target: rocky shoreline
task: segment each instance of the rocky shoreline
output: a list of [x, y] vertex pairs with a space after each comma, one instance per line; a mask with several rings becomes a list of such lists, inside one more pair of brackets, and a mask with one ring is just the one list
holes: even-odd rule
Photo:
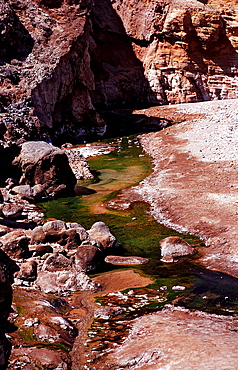
[[131, 197], [135, 194], [135, 198], [139, 196], [150, 204], [150, 212], [159, 222], [180, 231], [197, 235], [205, 241], [207, 247], [200, 249], [201, 256], [200, 262], [208, 268], [224, 272], [238, 277], [237, 256], [236, 246], [237, 242], [237, 164], [238, 158], [237, 135], [237, 99], [231, 100], [176, 105], [167, 107], [157, 107], [142, 111], [150, 115], [152, 110], [154, 115], [161, 116], [165, 111], [168, 117], [183, 121], [158, 132], [140, 136], [142, 147], [152, 156], [154, 166], [153, 173], [132, 190]]

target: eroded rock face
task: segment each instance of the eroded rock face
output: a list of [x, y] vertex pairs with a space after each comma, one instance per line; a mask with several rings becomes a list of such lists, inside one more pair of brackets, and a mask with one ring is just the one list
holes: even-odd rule
[[122, 20], [126, 33], [138, 42], [134, 46], [135, 54], [143, 63], [145, 73], [151, 89], [148, 93], [148, 100], [152, 103], [180, 102], [204, 100], [231, 98], [237, 97], [236, 89], [233, 84], [237, 75], [237, 39], [234, 32], [237, 22], [237, 14], [235, 8], [235, 3], [229, 3], [229, 7], [226, 1], [219, 3], [213, 0], [202, 2], [196, 1], [188, 3], [182, 0], [170, 1], [145, 1], [141, 2], [130, 0], [114, 1], [113, 7]]
[[153, 104], [196, 101], [237, 97], [237, 14], [235, 1], [228, 2], [215, 0], [187, 2], [183, 0], [169, 1], [105, 0], [93, 2], [89, 0], [73, 1], [60, 0], [50, 1], [41, 1], [11, 0], [7, 3], [1, 0], [0, 5], [0, 17], [3, 30], [1, 37], [1, 63], [0, 70], [2, 86], [0, 106], [1, 118], [7, 129], [6, 137], [16, 140], [24, 138], [29, 140], [43, 138], [56, 140], [62, 143], [68, 141], [76, 142], [90, 136], [104, 135], [107, 127], [97, 111], [110, 107], [140, 104]]

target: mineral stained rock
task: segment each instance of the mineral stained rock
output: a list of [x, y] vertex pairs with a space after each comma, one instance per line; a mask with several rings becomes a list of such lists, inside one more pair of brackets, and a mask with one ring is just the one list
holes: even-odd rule
[[98, 1], [84, 0], [67, 0], [43, 1], [11, 0], [7, 2], [0, 0], [0, 20], [3, 30], [0, 37], [1, 53], [0, 73], [1, 85], [0, 111], [1, 119], [7, 130], [5, 137], [15, 140], [22, 139], [33, 140], [41, 138], [61, 143], [68, 141], [75, 142], [90, 136], [103, 135], [108, 127], [98, 112], [109, 108], [151, 104], [172, 103], [231, 98], [237, 97], [237, 51], [238, 40], [236, 34], [238, 18], [235, 0], [229, 1], [208, 0], [187, 2], [183, 0], [142, 0], [102, 0]]

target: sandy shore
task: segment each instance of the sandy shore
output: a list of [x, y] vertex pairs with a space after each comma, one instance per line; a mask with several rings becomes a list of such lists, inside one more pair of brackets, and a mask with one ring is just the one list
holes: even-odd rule
[[179, 121], [180, 117], [182, 122], [174, 125], [159, 132], [142, 135], [141, 142], [144, 148], [153, 158], [154, 167], [152, 175], [148, 177], [138, 186], [132, 190], [141, 195], [144, 200], [151, 204], [151, 212], [157, 220], [180, 231], [183, 231], [198, 235], [206, 241], [207, 247], [201, 249], [201, 262], [208, 268], [228, 273], [238, 277], [238, 234], [237, 230], [238, 216], [238, 100], [227, 100], [175, 105], [167, 107], [154, 107], [147, 110], [143, 110], [143, 114], [171, 117]]

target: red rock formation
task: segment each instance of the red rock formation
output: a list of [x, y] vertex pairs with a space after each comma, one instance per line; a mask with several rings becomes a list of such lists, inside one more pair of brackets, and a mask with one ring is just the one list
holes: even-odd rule
[[0, 19], [3, 30], [0, 37], [1, 57], [0, 73], [1, 85], [0, 109], [2, 118], [8, 129], [6, 136], [12, 139], [25, 138], [51, 138], [60, 142], [68, 140], [78, 141], [83, 137], [89, 135], [102, 135], [107, 127], [96, 110], [117, 106], [168, 103], [230, 98], [237, 97], [237, 14], [235, 1], [197, 0], [188, 3], [182, 0], [147, 1], [129, 0], [76, 0], [30, 0], [11, 0], [7, 2], [0, 0]]

